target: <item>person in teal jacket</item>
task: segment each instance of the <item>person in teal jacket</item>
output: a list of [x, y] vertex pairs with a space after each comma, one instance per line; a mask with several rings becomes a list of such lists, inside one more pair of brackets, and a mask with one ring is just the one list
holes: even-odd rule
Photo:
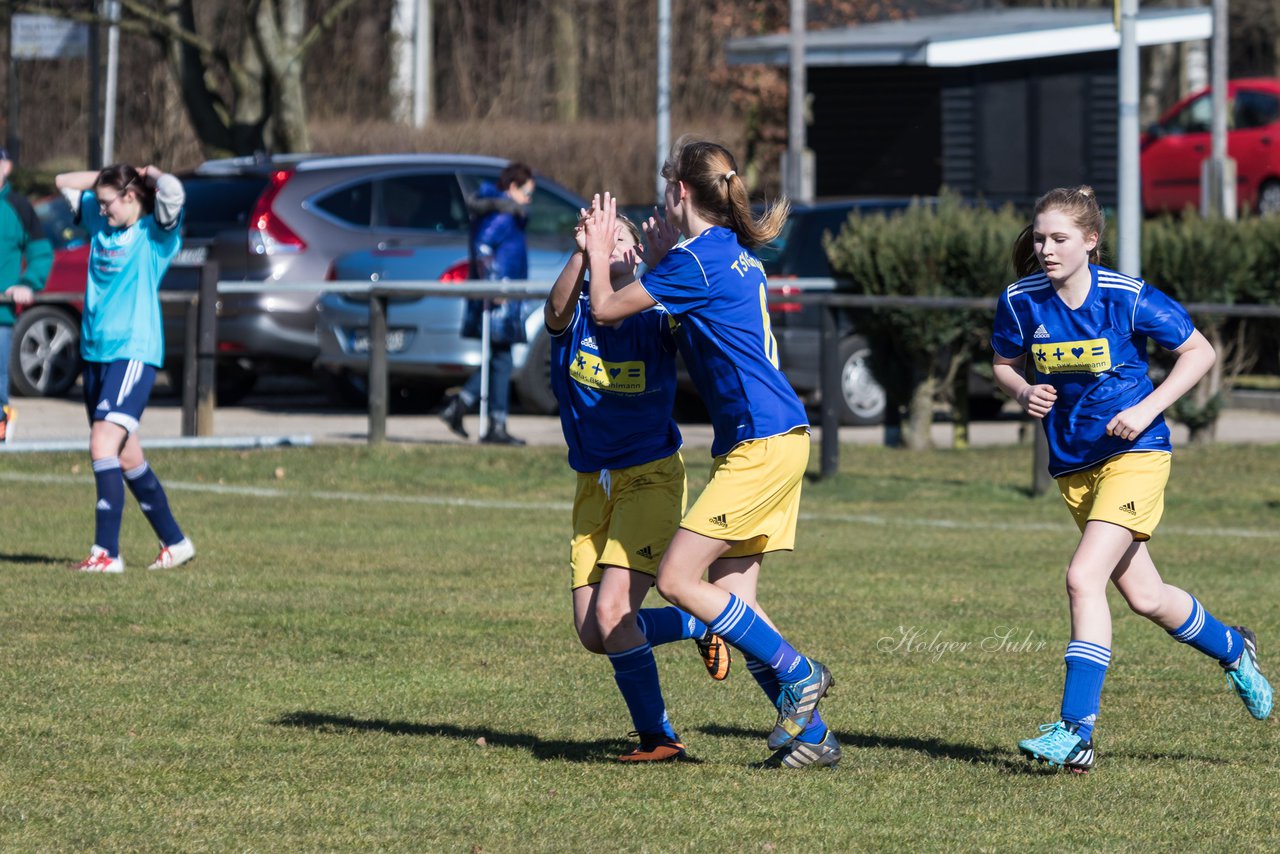
[[13, 165], [9, 153], [0, 147], [0, 293], [7, 298], [0, 303], [0, 444], [12, 437], [11, 429], [14, 411], [9, 402], [9, 366], [17, 308], [32, 303], [34, 293], [44, 287], [52, 265], [52, 249], [31, 203], [7, 182]]

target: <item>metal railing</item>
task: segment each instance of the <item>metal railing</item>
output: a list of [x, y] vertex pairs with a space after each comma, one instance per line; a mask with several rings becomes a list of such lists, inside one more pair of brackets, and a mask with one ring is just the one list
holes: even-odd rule
[[[387, 347], [387, 315], [391, 299], [428, 296], [485, 299], [545, 299], [554, 282], [548, 281], [495, 282], [472, 281], [443, 284], [435, 280], [401, 281], [391, 284], [360, 282], [271, 283], [218, 281], [219, 265], [211, 261], [204, 266], [198, 292], [160, 291], [161, 302], [185, 304], [182, 435], [187, 436], [212, 436], [217, 352], [216, 324], [217, 296], [231, 293], [330, 292], [367, 294], [369, 302], [368, 439], [370, 446], [385, 442], [389, 393], [389, 367]], [[879, 296], [836, 292], [840, 281], [830, 278], [787, 279], [788, 293], [769, 296], [771, 302], [799, 303], [818, 306], [821, 312], [819, 357], [821, 434], [819, 478], [829, 477], [838, 471], [840, 411], [842, 396], [839, 357], [841, 314], [852, 309], [969, 310], [995, 311], [996, 298]], [[1261, 319], [1280, 319], [1280, 305], [1238, 305], [1191, 303], [1183, 305], [1193, 315], [1202, 314]], [[1040, 430], [1033, 465], [1033, 492], [1042, 491], [1047, 479], [1047, 450]], [[83, 294], [35, 294], [36, 302], [82, 303]], [[487, 376], [488, 312], [483, 315], [482, 355], [480, 369]]]

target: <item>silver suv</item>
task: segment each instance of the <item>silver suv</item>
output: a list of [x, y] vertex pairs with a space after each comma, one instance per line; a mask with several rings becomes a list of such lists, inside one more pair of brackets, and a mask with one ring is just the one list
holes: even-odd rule
[[[330, 275], [336, 258], [364, 249], [395, 254], [431, 246], [453, 246], [465, 257], [468, 226], [466, 199], [484, 180], [495, 180], [508, 161], [499, 158], [446, 154], [398, 154], [307, 158], [294, 162], [268, 161], [265, 186], [250, 212], [247, 227], [218, 234], [210, 250], [220, 265], [220, 279], [318, 285]], [[225, 295], [220, 299], [218, 332], [220, 391], [227, 392], [232, 380], [240, 380], [239, 393], [246, 392], [260, 373], [310, 369], [319, 352], [316, 327], [318, 291]], [[213, 161], [198, 170], [207, 174], [243, 168], [253, 161]], [[560, 241], [570, 229], [577, 209], [564, 203], [566, 221], [547, 224]]]

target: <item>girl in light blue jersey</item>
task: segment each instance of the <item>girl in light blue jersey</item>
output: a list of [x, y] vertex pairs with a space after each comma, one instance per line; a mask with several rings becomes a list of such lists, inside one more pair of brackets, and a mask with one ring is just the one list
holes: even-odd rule
[[[767, 767], [833, 766], [840, 758], [840, 745], [816, 709], [833, 680], [826, 666], [799, 653], [779, 634], [757, 601], [758, 580], [765, 553], [793, 548], [800, 493], [810, 447], [806, 412], [778, 365], [777, 347], [770, 329], [765, 274], [752, 250], [777, 236], [790, 209], [785, 202], [772, 206], [757, 220], [732, 154], [720, 145], [687, 136], [678, 140], [664, 166], [666, 216], [686, 239], [660, 257], [656, 254], [642, 279], [591, 297], [591, 313], [598, 324], [615, 323], [659, 304], [680, 322], [680, 345], [689, 371], [714, 425], [712, 480], [684, 517], [658, 569], [657, 586], [664, 598], [708, 624], [713, 632], [744, 653], [748, 667], [778, 711], [769, 740]], [[615, 203], [607, 194], [587, 222], [589, 263], [593, 280], [606, 281], [615, 228]]]
[[[633, 280], [642, 243], [638, 228], [621, 218], [607, 279], [594, 279], [585, 290], [585, 237], [581, 224], [575, 231], [579, 251], [572, 255], [554, 285], [543, 312], [551, 343], [551, 383], [558, 401], [570, 466], [577, 472], [570, 557], [572, 599], [575, 629], [585, 649], [607, 655], [641, 744], [618, 757], [624, 763], [681, 760], [686, 750], [667, 717], [652, 647], [677, 640], [695, 639], [710, 676], [721, 681], [729, 674], [729, 648], [700, 621], [675, 607], [640, 609], [685, 507], [686, 488], [679, 430], [671, 416], [676, 386], [676, 352], [668, 315], [656, 307], [610, 326], [595, 323], [590, 314], [590, 295]], [[649, 242], [675, 243], [670, 231], [654, 227]]]
[[[1037, 202], [1033, 221], [1014, 246], [1014, 263], [1020, 277], [998, 300], [993, 340], [995, 381], [1031, 415], [1042, 420], [1050, 449], [1050, 469], [1082, 535], [1066, 573], [1072, 635], [1065, 654], [1066, 675], [1059, 721], [1040, 727], [1045, 734], [1019, 742], [1024, 755], [1083, 774], [1097, 759], [1092, 736], [1100, 706], [1100, 694], [1111, 655], [1111, 617], [1105, 593], [1110, 579], [1133, 610], [1161, 626], [1174, 637], [1218, 661], [1249, 712], [1259, 720], [1270, 716], [1273, 690], [1258, 668], [1255, 636], [1248, 629], [1223, 625], [1188, 593], [1163, 581], [1145, 545], [1161, 518], [1172, 447], [1162, 412], [1195, 385], [1217, 357], [1180, 304], [1143, 282], [1097, 265], [1104, 219], [1091, 187], [1052, 190]], [[1176, 354], [1174, 367], [1158, 388], [1148, 379], [1147, 338]], [[1023, 378], [1029, 360], [1034, 381]]]
[[185, 196], [181, 181], [151, 165], [139, 170], [129, 165], [115, 165], [98, 172], [87, 171], [58, 175], [56, 182], [90, 235], [91, 245], [81, 336], [81, 353], [85, 363], [83, 383], [86, 409], [91, 427], [90, 449], [96, 486], [95, 535], [89, 556], [75, 568], [83, 572], [123, 573], [119, 538], [126, 482], [160, 540], [160, 551], [148, 569], [172, 568], [190, 561], [196, 552], [172, 516], [164, 489], [146, 461], [136, 432], [164, 353], [158, 286], [181, 244], [180, 227]]

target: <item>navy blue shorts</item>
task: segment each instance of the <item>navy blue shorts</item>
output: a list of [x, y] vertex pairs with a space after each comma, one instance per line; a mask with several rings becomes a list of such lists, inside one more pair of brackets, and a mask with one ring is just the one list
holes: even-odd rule
[[157, 369], [138, 360], [129, 360], [106, 363], [86, 362], [83, 377], [84, 399], [90, 424], [97, 421], [107, 421], [122, 426], [130, 435], [137, 430], [156, 378]]

